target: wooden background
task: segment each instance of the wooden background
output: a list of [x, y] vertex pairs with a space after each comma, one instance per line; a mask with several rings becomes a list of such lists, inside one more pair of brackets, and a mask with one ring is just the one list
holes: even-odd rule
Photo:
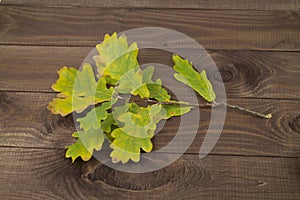
[[[130, 1], [98, 0], [75, 0], [70, 3], [59, 0], [2, 0], [0, 4], [0, 149], [0, 199], [231, 199], [300, 199], [300, 0], [188, 0], [184, 1], [170, 0], [134, 0]], [[78, 67], [83, 59], [103, 37], [105, 33], [118, 32], [145, 26], [158, 26], [173, 29], [189, 35], [206, 48], [216, 63], [222, 75], [226, 89], [229, 103], [236, 104], [265, 113], [272, 113], [274, 117], [268, 120], [261, 119], [241, 112], [230, 110], [227, 115], [224, 129], [218, 142], [211, 154], [202, 160], [198, 159], [198, 153], [209, 124], [210, 109], [201, 110], [204, 114], [195, 140], [186, 153], [178, 160], [168, 167], [151, 173], [141, 174], [129, 174], [111, 169], [94, 160], [83, 162], [79, 160], [72, 164], [70, 160], [64, 158], [65, 147], [74, 141], [71, 134], [74, 129], [72, 116], [64, 118], [53, 115], [46, 109], [46, 105], [55, 95], [49, 87], [57, 78], [56, 71], [64, 65]], [[156, 149], [163, 147], [174, 135], [179, 119], [170, 120], [159, 135], [153, 140]], [[171, 65], [171, 60], [166, 60], [167, 52], [144, 51], [140, 58], [141, 62], [159, 62]]]

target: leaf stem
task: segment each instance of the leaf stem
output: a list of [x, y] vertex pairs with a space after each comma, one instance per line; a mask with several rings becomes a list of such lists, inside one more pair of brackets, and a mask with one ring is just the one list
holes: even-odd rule
[[272, 114], [265, 114], [267, 115], [257, 112], [256, 112], [252, 110], [247, 109], [236, 105], [229, 104], [224, 102], [220, 102], [220, 103], [215, 102], [214, 105], [215, 106], [226, 106], [230, 108], [239, 110], [245, 112], [255, 115], [259, 117], [266, 118], [264, 119], [268, 119], [272, 118]]
[[[217, 102], [213, 101], [212, 103], [196, 104], [191, 104], [187, 102], [171, 100], [167, 102], [161, 102], [156, 100], [150, 99], [143, 99], [144, 102], [149, 103], [158, 103], [164, 105], [173, 105], [173, 104], [190, 106], [197, 107], [212, 107], [225, 106], [230, 108], [235, 109], [252, 114], [256, 116], [268, 119], [272, 118], [272, 114], [264, 114], [251, 110], [235, 105], [229, 104], [225, 102]], [[119, 96], [117, 96], [117, 98], [121, 99], [125, 99], [123, 97]]]

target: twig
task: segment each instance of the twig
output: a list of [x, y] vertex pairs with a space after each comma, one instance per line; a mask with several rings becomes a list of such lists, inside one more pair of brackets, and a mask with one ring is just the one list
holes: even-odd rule
[[239, 110], [245, 112], [250, 113], [259, 117], [266, 118], [264, 119], [268, 119], [272, 118], [272, 114], [267, 114], [267, 115], [257, 112], [247, 109], [244, 108], [239, 106], [229, 104], [224, 102], [219, 102], [221, 103], [215, 103], [215, 106], [226, 106], [230, 108]]
[[[191, 104], [187, 102], [171, 100], [167, 102], [160, 102], [155, 100], [149, 99], [143, 99], [144, 102], [149, 103], [156, 103], [164, 105], [175, 105], [173, 104], [181, 105], [197, 107], [212, 107], [225, 106], [230, 108], [235, 109], [252, 114], [263, 118], [268, 119], [272, 118], [272, 114], [264, 114], [247, 109], [239, 106], [230, 104], [223, 102], [216, 102], [201, 104]], [[120, 99], [126, 99], [123, 97], [118, 95], [117, 98]], [[132, 102], [134, 102], [133, 100]]]

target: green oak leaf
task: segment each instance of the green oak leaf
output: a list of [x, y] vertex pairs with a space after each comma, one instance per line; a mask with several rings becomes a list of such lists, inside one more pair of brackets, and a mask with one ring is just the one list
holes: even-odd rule
[[83, 131], [75, 132], [72, 136], [78, 138], [76, 142], [73, 144], [67, 147], [66, 155], [65, 153], [66, 158], [72, 158], [72, 162], [73, 162], [77, 159], [76, 158], [80, 157], [85, 161], [89, 160], [92, 156], [94, 150], [99, 151], [101, 148], [104, 141], [104, 137], [103, 133], [101, 129], [89, 129], [89, 131]]
[[130, 135], [129, 135], [120, 128], [118, 128], [113, 131], [111, 135], [114, 139], [110, 146], [113, 150], [110, 155], [112, 158], [112, 163], [116, 163], [121, 161], [123, 164], [127, 163], [130, 159], [135, 162], [139, 162], [140, 158], [140, 149], [142, 149], [146, 152], [150, 152], [152, 150], [153, 146], [151, 140], [151, 138], [144, 138], [134, 137]]
[[138, 67], [137, 54], [138, 56], [138, 48], [136, 43], [132, 43], [129, 47], [126, 36], [121, 36], [118, 38], [116, 33], [113, 33], [111, 36], [107, 34], [104, 38], [103, 42], [95, 47], [99, 51], [99, 55], [94, 56], [94, 59], [98, 68], [99, 76], [108, 76], [111, 78], [110, 83], [116, 83], [116, 80], [119, 80], [123, 75], [129, 71]]
[[[101, 127], [104, 132], [109, 134], [117, 127], [119, 123], [123, 123], [119, 121], [116, 119], [122, 114], [128, 112], [128, 111], [132, 112], [132, 105], [126, 102], [124, 105], [114, 107], [110, 113], [107, 113], [107, 117], [101, 122]], [[117, 122], [115, 121], [117, 120]]]
[[[114, 90], [113, 87], [107, 88], [107, 83], [105, 78], [103, 77], [102, 77], [98, 80], [97, 84], [96, 89], [94, 96], [95, 95], [96, 102], [99, 103], [107, 101], [111, 101], [114, 102], [113, 99], [112, 95]], [[92, 91], [91, 96], [93, 93]]]
[[216, 95], [210, 82], [207, 78], [206, 73], [204, 70], [199, 74], [196, 70], [193, 69], [192, 64], [187, 60], [182, 59], [179, 55], [174, 55], [173, 58], [174, 64], [175, 62], [174, 69], [177, 72], [179, 72], [174, 74], [175, 79], [187, 85], [193, 89], [201, 96], [206, 100], [209, 102], [215, 101]]
[[136, 70], [131, 70], [124, 74], [121, 78], [117, 87], [117, 91], [118, 93], [127, 94], [139, 95], [141, 98], [145, 98], [149, 97], [150, 93], [147, 87], [146, 83], [143, 83], [143, 74], [142, 70], [138, 69]]
[[138, 69], [136, 70], [131, 70], [123, 75], [119, 82], [119, 84], [117, 88], [117, 92], [124, 94], [127, 94], [138, 95], [142, 98], [152, 98], [162, 102], [166, 102], [170, 100], [170, 96], [167, 91], [162, 86], [161, 80], [159, 79], [154, 82], [152, 80], [153, 73], [154, 71], [154, 67], [150, 66], [143, 70]]
[[64, 66], [57, 72], [59, 76], [59, 78], [56, 82], [56, 83], [52, 85], [52, 89], [57, 92], [61, 92], [56, 96], [63, 97], [67, 97], [72, 95], [73, 91], [74, 85], [78, 71], [77, 69], [71, 67], [71, 68]]
[[140, 159], [140, 148], [147, 152], [151, 151], [153, 146], [151, 140], [154, 135], [155, 128], [158, 122], [163, 119], [169, 119], [170, 117], [183, 115], [189, 112], [191, 108], [190, 106], [172, 105], [166, 105], [156, 104], [149, 106], [145, 108], [141, 107], [134, 103], [130, 103], [128, 107], [128, 111], [118, 115], [117, 120], [121, 122], [124, 125], [112, 131], [111, 135], [114, 139], [110, 146], [113, 150], [110, 155], [114, 163], [120, 162], [125, 163], [131, 160], [134, 162], [138, 162]]
[[150, 66], [146, 68], [142, 71], [143, 76], [142, 74], [142, 82], [145, 83], [151, 83], [153, 82], [152, 79], [154, 72], [154, 67], [152, 66]]
[[141, 111], [137, 113], [127, 112], [121, 115], [117, 118], [120, 122], [124, 123], [124, 126], [120, 128], [128, 134], [135, 137], [141, 137], [143, 138], [152, 137], [155, 129], [156, 129], [156, 125], [152, 120], [149, 115], [149, 107], [145, 108], [141, 108]]
[[181, 105], [177, 105], [171, 104], [173, 105], [168, 105], [154, 104], [156, 105], [152, 105], [151, 108], [150, 115], [152, 120], [156, 123], [157, 123], [161, 120], [166, 119], [164, 120], [171, 118], [171, 117], [180, 116], [190, 112], [191, 108], [192, 108], [191, 106]]
[[128, 106], [128, 111], [136, 114], [140, 112], [142, 108], [142, 106], [141, 108], [138, 104], [134, 103], [129, 103]]
[[[163, 107], [163, 105], [159, 104], [155, 104], [151, 106], [149, 112], [149, 116], [151, 120], [151, 125], [156, 124], [160, 122], [160, 120], [167, 119], [167, 116], [166, 111]], [[153, 128], [154, 128], [154, 130], [152, 131], [155, 131], [156, 127], [155, 125], [151, 130], [150, 128], [150, 134]]]
[[[117, 120], [123, 123], [123, 126], [116, 129], [112, 132], [111, 137], [115, 138], [110, 146], [113, 150], [111, 154], [112, 159], [115, 163], [120, 161], [125, 164], [130, 159], [135, 162], [138, 162], [140, 159], [140, 148], [149, 153], [152, 149], [152, 144], [151, 139], [154, 135], [154, 132], [156, 128], [156, 124], [161, 120], [156, 118], [162, 107], [160, 104], [155, 104], [151, 106], [145, 107], [147, 108], [141, 107], [134, 103], [130, 103], [128, 112], [123, 113], [118, 116]], [[135, 113], [129, 111], [131, 110], [135, 111]]]
[[57, 92], [61, 92], [57, 96], [57, 98], [55, 98], [49, 103], [48, 108], [53, 114], [59, 114], [65, 116], [75, 111], [79, 113], [86, 109], [88, 106], [93, 105], [106, 101], [110, 101], [112, 97], [113, 88], [112, 87], [108, 89], [106, 86], [106, 82], [104, 78], [101, 78], [96, 82], [93, 71], [91, 65], [87, 63], [82, 67], [82, 71], [79, 71], [73, 68], [64, 67], [58, 72], [59, 78], [56, 83], [52, 85], [52, 89]]
[[113, 109], [112, 114], [114, 119], [115, 119], [119, 118], [117, 117], [124, 113], [128, 112], [130, 105], [130, 103], [126, 102], [123, 104], [124, 105], [113, 107], [112, 111]]
[[154, 67], [150, 66], [143, 70], [143, 83], [147, 83], [147, 87], [149, 91], [149, 98], [155, 99], [158, 101], [163, 102], [167, 102], [169, 101], [171, 97], [168, 93], [167, 90], [162, 87], [162, 83], [160, 79], [158, 79], [154, 82], [153, 83], [152, 78], [154, 71]]
[[179, 105], [169, 104], [171, 105], [162, 105], [163, 109], [165, 114], [163, 114], [164, 119], [168, 119], [175, 116], [180, 116], [185, 114], [189, 112], [190, 112], [191, 108], [192, 108], [191, 106]]
[[98, 129], [102, 127], [101, 122], [101, 120], [105, 120], [106, 119], [108, 115], [107, 110], [111, 108], [111, 102], [104, 102], [99, 106], [94, 108], [90, 111], [89, 111], [85, 117], [79, 118], [78, 117], [77, 121], [80, 122], [80, 128], [84, 130], [85, 131], [87, 131], [92, 128], [94, 129]]
[[112, 127], [111, 129], [112, 125], [116, 124], [114, 119], [112, 113], [108, 113], [106, 118], [101, 122], [101, 127], [103, 131], [103, 132], [108, 133], [110, 133], [112, 129]]
[[150, 93], [149, 97], [153, 99], [155, 99], [160, 102], [169, 102], [171, 97], [168, 93], [166, 89], [164, 89], [159, 81], [154, 82], [156, 83], [151, 83], [147, 84], [148, 89]]

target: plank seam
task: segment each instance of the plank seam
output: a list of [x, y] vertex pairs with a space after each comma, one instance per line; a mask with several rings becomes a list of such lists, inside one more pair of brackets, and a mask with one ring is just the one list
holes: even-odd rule
[[[300, 158], [300, 156], [286, 156], [268, 155], [255, 155], [237, 154], [221, 154], [211, 153], [206, 156], [216, 156], [233, 157], [246, 157], [253, 158], [257, 157], [266, 158], [296, 158], [294, 159]], [[12, 148], [19, 149], [29, 149], [46, 150], [62, 150], [66, 148], [45, 147], [31, 147], [13, 146], [0, 146], [0, 148], [9, 148], [14, 149]], [[198, 153], [191, 153], [186, 152], [181, 155], [198, 155]], [[159, 152], [162, 154], [171, 154], [176, 155], [176, 153], [172, 152]], [[105, 151], [107, 150], [103, 150], [101, 151]]]
[[[77, 48], [75, 47], [82, 48], [95, 48], [95, 47], [97, 43], [96, 42], [94, 46], [88, 45], [69, 45], [45, 44], [25, 44], [7, 43], [1, 43], [0, 41], [0, 49], [3, 45], [3, 47], [16, 47], [20, 46], [24, 47], [28, 46], [29, 47], [50, 47], [65, 48], [69, 47], [70, 48]], [[289, 50], [285, 49], [281, 50], [282, 49], [237, 49], [233, 49], [211, 48], [205, 48], [206, 51], [241, 51], [260, 52], [280, 52], [287, 53], [300, 52], [300, 49]]]
[[[239, 99], [245, 99], [262, 100], [290, 100], [288, 101], [300, 100], [300, 98], [285, 98], [275, 97], [270, 98], [266, 97], [241, 97], [231, 96], [233, 97], [227, 96], [228, 99], [232, 98]], [[1, 90], [0, 88], [0, 93], [24, 93], [45, 94], [58, 94], [57, 92], [51, 91], [34, 91], [28, 90], [24, 91], [20, 90]]]
[[77, 5], [69, 5], [71, 6], [63, 5], [56, 5], [58, 6], [52, 5], [43, 5], [45, 6], [39, 5], [33, 5], [27, 4], [23, 5], [19, 4], [10, 4], [4, 3], [6, 4], [1, 4], [0, 6], [7, 7], [18, 7], [39, 8], [83, 8], [81, 9], [88, 8], [95, 8], [116, 9], [143, 9], [168, 10], [193, 10], [198, 11], [196, 10], [203, 11], [213, 11], [213, 10], [217, 11], [221, 10], [226, 11], [275, 11], [273, 12], [280, 11], [300, 11], [300, 7], [298, 5], [296, 8], [292, 9], [250, 9], [244, 9], [236, 8], [238, 9], [222, 8], [205, 8], [185, 7], [165, 7], [167, 8], [159, 7], [155, 7], [147, 6], [149, 7], [135, 6], [137, 7], [131, 6], [109, 6], [101, 5], [91, 6], [83, 5], [85, 6]]

